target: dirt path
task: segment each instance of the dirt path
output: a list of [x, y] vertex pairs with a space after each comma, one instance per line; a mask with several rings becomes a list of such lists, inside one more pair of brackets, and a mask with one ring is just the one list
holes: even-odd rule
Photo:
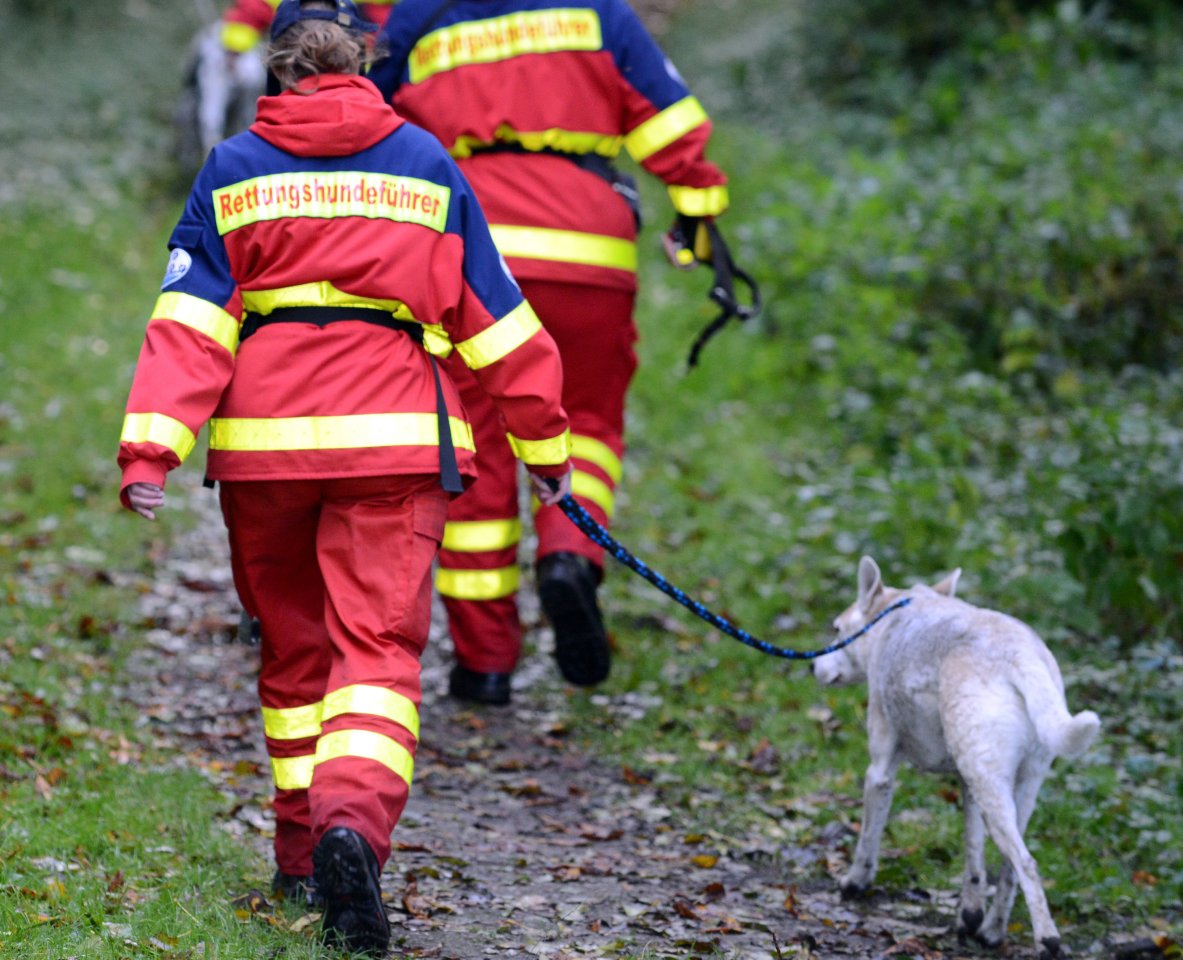
[[[816, 889], [795, 883], [791, 867], [834, 857], [843, 836], [829, 837], [821, 848], [789, 849], [765, 836], [692, 835], [681, 812], [665, 806], [660, 788], [631, 772], [580, 753], [563, 722], [562, 697], [548, 656], [532, 654], [515, 677], [515, 705], [506, 709], [466, 710], [445, 697], [447, 637], [437, 619], [424, 670], [423, 734], [411, 801], [395, 835], [395, 852], [382, 878], [394, 929], [395, 956], [471, 959], [486, 957], [725, 957], [729, 958], [939, 956], [952, 902], [897, 902], [853, 909], [838, 900], [832, 882]], [[218, 783], [229, 799], [224, 827], [270, 858], [270, 786], [254, 688], [257, 650], [232, 640], [239, 613], [226, 570], [223, 530], [209, 491], [178, 489], [174, 496], [188, 496], [204, 521], [171, 543], [142, 609], [157, 625], [134, 666], [125, 696], [134, 697], [160, 738]], [[279, 911], [274, 916], [312, 937], [316, 919]], [[527, 597], [526, 622], [538, 622]], [[272, 906], [255, 899], [256, 907], [270, 914]], [[266, 892], [269, 872], [256, 881]], [[251, 893], [228, 890], [228, 900]]]

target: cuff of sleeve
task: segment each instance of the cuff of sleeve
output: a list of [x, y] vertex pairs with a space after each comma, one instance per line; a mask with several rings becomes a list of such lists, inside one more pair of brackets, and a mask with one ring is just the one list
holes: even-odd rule
[[553, 465], [567, 461], [571, 452], [571, 432], [567, 428], [561, 435], [547, 439], [535, 440], [525, 440], [510, 434], [505, 435], [515, 456], [529, 467], [537, 465]]
[[677, 212], [685, 216], [700, 217], [720, 216], [729, 208], [729, 193], [726, 184], [700, 188], [676, 185], [670, 185], [667, 189], [672, 204]]
[[571, 467], [570, 461], [566, 460], [561, 464], [550, 465], [528, 464], [526, 466], [527, 471], [532, 474], [540, 477], [560, 479], [570, 471]]
[[133, 460], [124, 467], [120, 492], [120, 501], [124, 507], [130, 509], [130, 505], [127, 494], [127, 488], [131, 483], [140, 482], [152, 483], [164, 488], [166, 483], [167, 470], [165, 466], [158, 461], [148, 460]]

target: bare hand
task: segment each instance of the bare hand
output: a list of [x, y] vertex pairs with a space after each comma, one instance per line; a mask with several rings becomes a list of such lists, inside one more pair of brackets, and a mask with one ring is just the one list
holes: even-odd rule
[[144, 482], [134, 482], [126, 488], [127, 495], [130, 506], [135, 512], [149, 520], [156, 520], [155, 509], [163, 505], [165, 498], [164, 490], [156, 484]]
[[565, 496], [570, 493], [572, 472], [568, 471], [561, 479], [544, 478], [530, 473], [530, 480], [535, 494], [544, 506], [554, 506]]

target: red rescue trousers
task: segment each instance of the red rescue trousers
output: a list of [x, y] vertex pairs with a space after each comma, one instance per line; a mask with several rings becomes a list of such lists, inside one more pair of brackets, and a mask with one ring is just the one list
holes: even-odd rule
[[[471, 670], [511, 673], [520, 657], [521, 630], [516, 601], [519, 579], [517, 551], [521, 536], [517, 464], [508, 443], [504, 423], [465, 366], [453, 355], [447, 363], [448, 372], [459, 388], [474, 431], [478, 480], [450, 505], [436, 583], [446, 609], [457, 662]], [[522, 280], [522, 291], [557, 344], [563, 364], [564, 381], [562, 401], [571, 423], [574, 496], [599, 523], [609, 525], [613, 513], [615, 489], [620, 479], [626, 393], [636, 368], [634, 308], [634, 292], [537, 280]], [[534, 518], [538, 558], [560, 551], [582, 554], [602, 566], [602, 550], [583, 535], [557, 507], [540, 508]]]
[[431, 569], [443, 531], [448, 499], [436, 476], [408, 476], [221, 483], [221, 504], [229, 535], [234, 582], [245, 609], [261, 621], [261, 663], [258, 684], [267, 747], [275, 780], [275, 852], [278, 869], [290, 875], [311, 875], [313, 846], [330, 827], [348, 826], [365, 837], [381, 864], [389, 857], [391, 833], [407, 802], [419, 729], [420, 661], [430, 625]]

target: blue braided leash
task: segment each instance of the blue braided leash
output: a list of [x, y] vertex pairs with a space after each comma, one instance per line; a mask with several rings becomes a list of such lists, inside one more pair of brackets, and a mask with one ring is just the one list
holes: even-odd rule
[[910, 603], [912, 599], [907, 597], [896, 600], [853, 634], [821, 649], [812, 651], [801, 651], [774, 645], [756, 637], [716, 614], [672, 584], [634, 555], [615, 539], [570, 495], [566, 495], [558, 502], [558, 507], [587, 537], [610, 553], [615, 559], [649, 582], [700, 618], [729, 636], [768, 655], [795, 660], [811, 660], [840, 650], [865, 634], [884, 617]]

